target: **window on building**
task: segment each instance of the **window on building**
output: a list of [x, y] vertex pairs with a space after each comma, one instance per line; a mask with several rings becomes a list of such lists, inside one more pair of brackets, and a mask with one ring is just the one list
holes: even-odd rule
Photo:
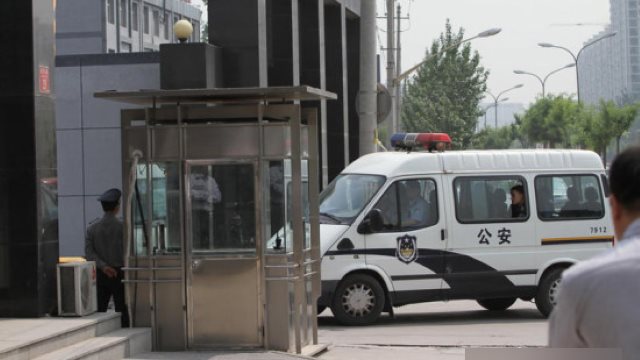
[[108, 51], [107, 52], [111, 54], [114, 53], [115, 53], [117, 52], [113, 49], [108, 49]]
[[165, 12], [164, 15], [164, 37], [167, 41], [169, 38], [169, 31], [170, 33], [169, 25], [169, 21], [170, 17], [168, 13]]
[[107, 0], [107, 17], [108, 23], [113, 24], [115, 23], [115, 5], [114, 1], [116, 0]]
[[454, 188], [456, 216], [460, 223], [484, 223], [497, 222], [526, 221], [529, 216], [528, 199], [525, 180], [519, 176], [502, 176], [500, 177], [463, 177], [454, 179]]
[[387, 189], [374, 208], [380, 210], [383, 220], [383, 232], [400, 232], [432, 226], [438, 222], [438, 211], [436, 185], [434, 181], [430, 179], [413, 179], [399, 181], [394, 183]]
[[139, 14], [138, 13], [138, 4], [135, 2], [132, 3], [131, 14], [131, 27], [133, 31], [138, 31]]
[[199, 35], [200, 33], [199, 28], [200, 30], [199, 23], [195, 21], [193, 23], [192, 21], [193, 28], [194, 30], [192, 34], [192, 38], [191, 41], [194, 42], [198, 42], [199, 40]]
[[143, 9], [143, 18], [144, 16], [143, 25], [143, 29], [145, 34], [149, 34], [149, 8], [148, 6], [144, 6]]
[[153, 13], [153, 18], [154, 36], [160, 37], [160, 25], [159, 12], [156, 10], [154, 10]]
[[145, 47], [144, 50], [144, 52], [153, 52], [154, 50], [153, 48], [149, 48]]
[[535, 183], [536, 199], [538, 215], [542, 220], [557, 220], [570, 218], [575, 219], [589, 219], [600, 218], [604, 216], [603, 200], [598, 179], [596, 175], [564, 175], [560, 176], [536, 176]]
[[127, 0], [120, 0], [120, 23], [121, 27], [125, 27], [125, 29], [128, 25], [128, 7]]
[[120, 52], [123, 53], [130, 53], [132, 50], [132, 46], [130, 43], [126, 42], [121, 42]]

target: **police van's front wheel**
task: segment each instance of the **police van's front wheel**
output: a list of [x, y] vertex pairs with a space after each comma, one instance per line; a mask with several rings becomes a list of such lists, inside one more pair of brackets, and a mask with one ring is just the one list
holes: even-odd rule
[[535, 300], [536, 308], [547, 318], [556, 304], [558, 292], [562, 275], [564, 268], [557, 268], [548, 272], [544, 277], [540, 283]]
[[354, 274], [346, 277], [337, 288], [333, 300], [331, 308], [334, 315], [339, 322], [345, 325], [364, 325], [372, 323], [376, 321], [384, 307], [385, 298], [383, 288], [375, 278], [365, 274]]

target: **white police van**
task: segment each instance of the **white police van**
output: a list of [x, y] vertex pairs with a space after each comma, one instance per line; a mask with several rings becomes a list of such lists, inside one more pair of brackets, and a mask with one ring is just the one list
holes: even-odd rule
[[[576, 262], [589, 258], [612, 246], [614, 239], [609, 207], [607, 178], [600, 159], [594, 152], [575, 150], [502, 150], [498, 151], [408, 152], [385, 152], [366, 155], [351, 164], [322, 192], [320, 208], [322, 268], [322, 293], [318, 303], [320, 310], [329, 306], [340, 323], [351, 325], [370, 324], [383, 312], [393, 312], [393, 307], [422, 302], [473, 298], [486, 309], [498, 311], [509, 308], [517, 299], [534, 300], [541, 313], [547, 316], [553, 308], [562, 272]], [[411, 134], [411, 144], [422, 145], [415, 134]], [[407, 144], [400, 140], [395, 145]], [[423, 142], [425, 147], [436, 148]]]

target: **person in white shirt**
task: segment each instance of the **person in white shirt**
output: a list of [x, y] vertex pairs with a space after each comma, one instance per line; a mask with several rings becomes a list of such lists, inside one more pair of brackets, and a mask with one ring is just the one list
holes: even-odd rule
[[618, 244], [611, 250], [590, 260], [580, 263], [566, 271], [563, 276], [556, 305], [550, 317], [549, 330], [549, 346], [556, 348], [621, 348], [625, 360], [640, 359], [640, 147], [632, 147], [620, 154], [613, 163], [610, 169], [610, 199], [612, 219]]

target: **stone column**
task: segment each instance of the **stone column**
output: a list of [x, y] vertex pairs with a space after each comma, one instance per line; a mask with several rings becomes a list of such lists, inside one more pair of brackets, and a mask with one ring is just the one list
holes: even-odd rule
[[0, 165], [0, 317], [40, 317], [55, 308], [55, 268], [58, 257], [58, 225], [55, 121], [52, 77], [54, 66], [54, 0], [22, 0], [18, 1], [0, 1], [0, 14], [8, 14], [0, 24], [0, 48], [4, 55], [0, 59]]

